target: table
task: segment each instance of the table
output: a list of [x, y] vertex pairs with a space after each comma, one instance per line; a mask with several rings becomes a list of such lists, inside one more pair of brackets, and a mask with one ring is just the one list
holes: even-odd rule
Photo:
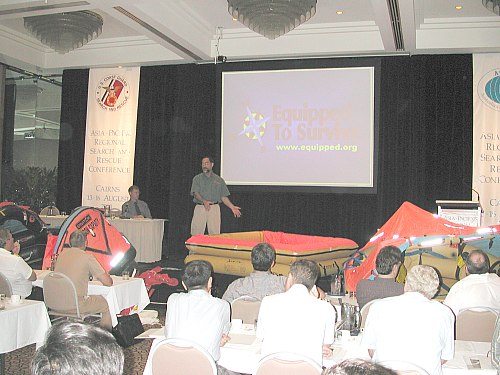
[[[164, 225], [165, 219], [133, 219], [107, 218], [110, 223], [121, 233], [127, 238], [137, 251], [136, 262], [154, 262], [162, 259], [162, 248], [164, 232]], [[40, 216], [45, 223], [55, 228], [61, 226], [64, 221], [68, 216], [56, 215], [58, 216]]]
[[[150, 302], [149, 297], [143, 279], [139, 278], [131, 278], [125, 280], [117, 276], [111, 276], [113, 280], [113, 285], [109, 287], [102, 285], [99, 281], [95, 280], [89, 282], [88, 291], [89, 295], [103, 295], [108, 303], [113, 326], [117, 325], [117, 315], [124, 309], [134, 306], [134, 312], [141, 312]], [[37, 286], [43, 288], [43, 278], [52, 271], [44, 270], [34, 270], [37, 275], [37, 280], [33, 282], [33, 286]]]
[[0, 310], [0, 374], [4, 374], [4, 357], [5, 353], [15, 350], [34, 343], [39, 347], [43, 344], [47, 330], [52, 326], [44, 303], [40, 301], [24, 300], [19, 304], [11, 304], [8, 297], [5, 310]]

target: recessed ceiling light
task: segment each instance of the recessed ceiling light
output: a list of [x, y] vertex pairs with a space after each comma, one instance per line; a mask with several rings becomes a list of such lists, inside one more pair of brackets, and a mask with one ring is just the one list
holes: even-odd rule
[[456, 6], [455, 7], [456, 10], [461, 10], [462, 8], [462, 6], [460, 5], [458, 5]]
[[234, 21], [238, 21], [236, 20], [238, 19], [233, 17], [232, 20]]
[[338, 15], [342, 15], [343, 13], [343, 11], [337, 11], [336, 14]]

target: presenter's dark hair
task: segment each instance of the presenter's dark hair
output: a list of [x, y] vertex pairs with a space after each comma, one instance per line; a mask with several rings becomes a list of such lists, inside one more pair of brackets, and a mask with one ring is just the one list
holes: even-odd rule
[[70, 236], [70, 244], [72, 247], [81, 248], [85, 248], [86, 246], [86, 240], [88, 233], [88, 232], [80, 230], [75, 230]]
[[394, 246], [384, 246], [380, 251], [376, 259], [376, 269], [379, 275], [387, 275], [391, 273], [394, 265], [398, 264], [402, 264], [403, 259], [402, 254], [400, 249]]
[[318, 265], [314, 261], [306, 260], [298, 260], [291, 265], [289, 273], [293, 278], [295, 284], [301, 284], [307, 287], [310, 291], [315, 284], [319, 276], [319, 269]]
[[474, 250], [470, 252], [465, 261], [466, 266], [469, 274], [481, 274], [488, 273], [490, 268], [490, 264], [489, 259], [487, 255], [484, 251], [477, 249], [479, 250]]
[[210, 155], [206, 155], [202, 157], [201, 160], [205, 159], [205, 158], [209, 159], [210, 162], [214, 164], [214, 160], [213, 157], [209, 156]]
[[124, 355], [112, 334], [96, 326], [87, 323], [72, 321], [63, 321], [52, 326], [48, 333], [45, 344], [37, 350], [31, 364], [31, 375], [121, 375], [123, 371]]
[[251, 260], [254, 270], [259, 271], [266, 271], [270, 270], [272, 266], [276, 259], [276, 253], [274, 249], [270, 244], [266, 243], [260, 243], [253, 247], [251, 254]]
[[134, 190], [140, 190], [138, 186], [134, 185], [131, 185], [128, 189], [128, 193], [130, 193]]
[[208, 281], [211, 276], [213, 272], [213, 267], [209, 262], [202, 260], [194, 260], [187, 263], [182, 276], [182, 280], [188, 290], [202, 289], [208, 287]]

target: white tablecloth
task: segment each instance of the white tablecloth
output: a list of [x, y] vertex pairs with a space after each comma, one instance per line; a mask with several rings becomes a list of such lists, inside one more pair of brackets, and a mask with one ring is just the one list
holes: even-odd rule
[[[123, 219], [115, 218], [108, 221], [120, 232], [124, 234], [137, 251], [136, 262], [154, 262], [162, 259], [162, 247], [164, 232], [164, 219]], [[67, 216], [58, 215], [56, 216], [41, 216], [43, 221], [53, 227], [60, 227]]]
[[7, 299], [6, 310], [0, 310], [0, 353], [6, 353], [23, 347], [35, 343], [39, 346], [43, 344], [47, 330], [49, 329], [51, 325], [47, 311], [44, 303], [39, 301], [24, 300], [19, 304], [10, 304], [10, 299]]
[[[117, 325], [117, 320], [116, 315], [120, 313], [122, 310], [133, 306], [137, 306], [134, 312], [141, 312], [150, 302], [143, 278], [130, 278], [127, 280], [123, 280], [122, 277], [112, 276], [113, 284], [111, 287], [104, 286], [100, 282], [96, 280], [89, 282], [88, 293], [90, 295], [100, 295], [104, 296], [108, 303], [110, 311], [113, 326]], [[35, 270], [37, 276], [37, 280], [33, 282], [33, 286], [43, 287], [43, 278], [51, 271], [45, 270]]]

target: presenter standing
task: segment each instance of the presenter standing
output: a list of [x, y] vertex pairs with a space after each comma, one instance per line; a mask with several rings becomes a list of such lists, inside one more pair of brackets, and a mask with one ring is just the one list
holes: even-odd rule
[[214, 161], [211, 157], [206, 156], [202, 158], [202, 172], [194, 177], [192, 182], [191, 193], [195, 206], [194, 212], [191, 225], [191, 235], [204, 234], [207, 226], [209, 234], [220, 234], [220, 228], [221, 220], [219, 203], [222, 202], [232, 211], [234, 217], [238, 218], [241, 216], [240, 207], [233, 205], [228, 197], [230, 193], [224, 180], [213, 172]]
[[129, 187], [128, 192], [130, 197], [129, 201], [125, 202], [122, 206], [122, 215], [128, 218], [135, 218], [139, 219], [146, 218], [152, 218], [149, 208], [146, 202], [139, 200], [140, 191], [138, 186], [133, 185]]

